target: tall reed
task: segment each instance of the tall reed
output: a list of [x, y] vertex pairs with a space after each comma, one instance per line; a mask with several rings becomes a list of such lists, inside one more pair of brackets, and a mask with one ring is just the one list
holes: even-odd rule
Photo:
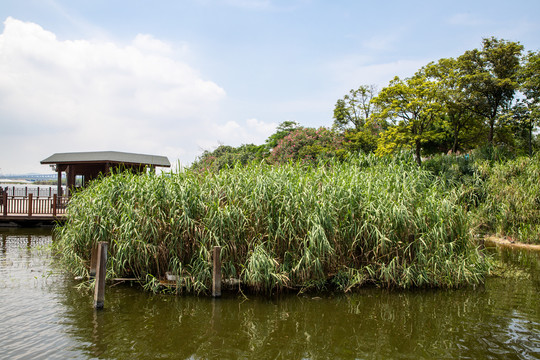
[[222, 246], [223, 278], [240, 278], [243, 289], [267, 293], [292, 288], [297, 290], [335, 288], [345, 291], [366, 284], [388, 287], [451, 287], [482, 282], [489, 265], [471, 241], [467, 216], [458, 203], [458, 195], [436, 179], [430, 172], [418, 168], [411, 157], [383, 158], [361, 156], [342, 162], [328, 162], [317, 167], [298, 164], [275, 166], [256, 164], [222, 170], [218, 173], [178, 172], [164, 176], [121, 173], [94, 182], [86, 189], [76, 194], [69, 203], [67, 221], [58, 231], [57, 248], [77, 275], [87, 275], [92, 246], [98, 241], [109, 241], [108, 277], [136, 276], [149, 286], [169, 272], [177, 274], [178, 290], [196, 293], [206, 292], [211, 285], [210, 249], [216, 245]]
[[477, 226], [482, 228], [486, 232], [510, 237], [521, 242], [540, 244], [540, 153], [537, 153], [533, 158], [521, 157], [505, 162], [490, 164], [484, 163], [479, 166], [480, 171], [485, 179], [485, 189], [486, 197], [475, 213], [475, 221]]

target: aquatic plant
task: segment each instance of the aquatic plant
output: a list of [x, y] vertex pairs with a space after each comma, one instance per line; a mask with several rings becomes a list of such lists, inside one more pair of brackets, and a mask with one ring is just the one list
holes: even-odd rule
[[459, 204], [459, 195], [427, 171], [417, 166], [409, 154], [394, 157], [380, 158], [369, 155], [350, 158], [343, 162], [331, 161], [314, 166], [298, 163], [275, 166], [259, 164], [223, 169], [218, 173], [186, 171], [164, 175], [119, 173], [93, 182], [88, 188], [75, 194], [69, 204], [66, 224], [57, 229], [57, 249], [76, 275], [87, 275], [92, 247], [99, 241], [109, 241], [108, 277], [136, 277], [152, 289], [156, 279], [163, 279], [167, 272], [175, 274], [178, 291], [196, 293], [207, 292], [211, 283], [210, 253], [214, 245], [222, 246], [223, 279], [240, 279], [242, 289], [268, 293], [288, 289], [300, 290], [334, 288], [344, 291], [366, 284], [388, 287], [449, 287], [481, 283], [490, 265], [472, 242], [466, 213]]

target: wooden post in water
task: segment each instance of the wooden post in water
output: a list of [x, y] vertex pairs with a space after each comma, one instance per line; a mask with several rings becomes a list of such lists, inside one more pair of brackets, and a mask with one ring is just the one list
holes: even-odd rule
[[105, 282], [108, 242], [99, 242], [98, 245], [96, 271], [96, 279], [94, 297], [94, 309], [102, 309], [104, 306]]
[[221, 279], [222, 275], [221, 270], [221, 258], [220, 260], [221, 246], [214, 246], [213, 251], [213, 271], [212, 294], [213, 297], [221, 297]]
[[94, 277], [96, 276], [96, 272], [98, 253], [98, 244], [95, 244], [92, 248], [90, 266], [90, 274], [89, 272], [90, 277]]
[[32, 211], [33, 195], [31, 192], [28, 196], [28, 215], [29, 217], [32, 216]]

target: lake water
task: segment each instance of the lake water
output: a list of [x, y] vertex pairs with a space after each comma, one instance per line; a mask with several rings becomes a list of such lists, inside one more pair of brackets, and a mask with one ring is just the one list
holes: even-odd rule
[[378, 289], [364, 289], [351, 295], [290, 295], [272, 299], [252, 297], [246, 299], [233, 293], [216, 300], [205, 297], [154, 295], [143, 292], [135, 286], [120, 285], [106, 288], [105, 310], [94, 311], [92, 294], [75, 289], [78, 283], [55, 266], [49, 248], [52, 241], [50, 230], [0, 229], [0, 359], [205, 359], [209, 358], [234, 359], [458, 359], [540, 359], [540, 257], [538, 253], [501, 251], [496, 255], [503, 258], [513, 278], [490, 278], [482, 287], [453, 290], [390, 291]]

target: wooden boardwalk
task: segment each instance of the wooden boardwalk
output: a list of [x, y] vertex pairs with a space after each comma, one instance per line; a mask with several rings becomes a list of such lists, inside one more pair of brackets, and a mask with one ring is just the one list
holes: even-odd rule
[[25, 196], [10, 196], [5, 191], [0, 199], [0, 224], [7, 225], [13, 224], [21, 226], [33, 226], [42, 224], [47, 225], [64, 221], [65, 209], [68, 199], [67, 197], [59, 197], [55, 194], [52, 196], [36, 196], [31, 193]]

